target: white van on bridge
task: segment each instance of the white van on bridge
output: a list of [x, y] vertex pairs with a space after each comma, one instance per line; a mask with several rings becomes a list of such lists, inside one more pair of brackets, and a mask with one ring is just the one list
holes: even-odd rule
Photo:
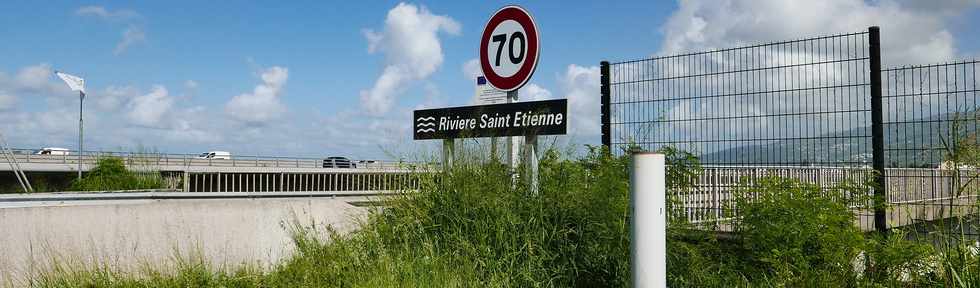
[[200, 154], [195, 158], [202, 159], [212, 159], [219, 160], [217, 159], [226, 160], [230, 160], [231, 156], [230, 152], [224, 151], [211, 151]]
[[65, 148], [49, 147], [45, 147], [35, 152], [36, 155], [56, 155], [60, 156], [64, 155], [68, 155], [70, 154], [70, 150]]

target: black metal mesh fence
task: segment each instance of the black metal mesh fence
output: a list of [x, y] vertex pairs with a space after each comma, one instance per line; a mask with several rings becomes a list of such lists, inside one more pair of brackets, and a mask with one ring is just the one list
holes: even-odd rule
[[883, 116], [886, 168], [887, 198], [891, 206], [888, 212], [889, 227], [911, 226], [920, 229], [930, 226], [943, 226], [947, 229], [963, 228], [963, 233], [976, 235], [977, 219], [977, 202], [980, 190], [980, 176], [977, 169], [980, 158], [976, 133], [979, 119], [977, 113], [979, 91], [977, 85], [977, 61], [961, 62], [882, 69], [883, 89]]
[[882, 69], [886, 155], [888, 167], [903, 168], [938, 168], [960, 141], [971, 141], [976, 143], [978, 97], [977, 76], [977, 61], [951, 63]]
[[609, 78], [609, 143], [613, 151], [621, 151], [629, 145], [637, 145], [647, 150], [656, 150], [664, 146], [671, 146], [697, 154], [704, 164], [732, 165], [738, 164], [799, 165], [863, 165], [871, 162], [871, 134], [864, 123], [870, 123], [868, 32], [831, 36], [608, 64]]
[[977, 223], [980, 197], [980, 147], [976, 133], [980, 123], [977, 61], [881, 69], [878, 27], [872, 27], [866, 32], [846, 34], [614, 63], [602, 62], [602, 102], [603, 142], [616, 154], [634, 146], [650, 151], [669, 146], [696, 154], [706, 167], [697, 180], [696, 189], [675, 193], [692, 222], [719, 221], [731, 207], [731, 190], [772, 172], [829, 189], [840, 179], [874, 179], [867, 194], [883, 200], [854, 208], [859, 226], [866, 230], [908, 226], [936, 225], [945, 221], [968, 218]]

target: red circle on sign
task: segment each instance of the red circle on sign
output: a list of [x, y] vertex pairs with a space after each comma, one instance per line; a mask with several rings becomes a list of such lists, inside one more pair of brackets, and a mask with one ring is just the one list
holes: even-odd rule
[[[481, 67], [488, 82], [494, 87], [500, 90], [507, 91], [512, 91], [521, 87], [529, 80], [535, 69], [538, 60], [539, 44], [538, 32], [532, 18], [528, 12], [519, 6], [506, 6], [495, 13], [488, 22], [481, 37], [480, 53], [480, 61]], [[528, 41], [527, 56], [521, 66], [515, 74], [508, 77], [503, 77], [496, 74], [490, 65], [490, 57], [487, 52], [488, 45], [491, 39], [491, 35], [496, 27], [506, 20], [512, 20], [521, 25], [527, 35]]]

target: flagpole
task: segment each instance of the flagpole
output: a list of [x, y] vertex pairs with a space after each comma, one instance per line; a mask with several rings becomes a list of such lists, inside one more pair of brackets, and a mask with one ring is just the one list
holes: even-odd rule
[[81, 181], [82, 177], [82, 169], [83, 145], [83, 111], [82, 106], [83, 108], [84, 92], [79, 90], [80, 103], [79, 101], [79, 136], [78, 167], [78, 180]]
[[80, 77], [57, 71], [54, 73], [60, 78], [74, 91], [79, 91], [79, 115], [78, 154], [78, 161], [77, 166], [78, 180], [81, 180], [82, 176], [82, 166], [84, 149], [83, 144], [83, 103], [85, 94], [84, 83], [84, 79]]

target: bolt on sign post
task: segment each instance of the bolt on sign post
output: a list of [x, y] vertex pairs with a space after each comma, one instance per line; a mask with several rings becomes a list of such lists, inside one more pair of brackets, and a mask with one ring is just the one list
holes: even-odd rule
[[648, 152], [634, 152], [631, 156], [630, 179], [631, 235], [631, 267], [633, 287], [666, 287], [666, 166], [665, 155]]
[[[488, 83], [498, 90], [507, 92], [507, 103], [516, 102], [518, 97], [518, 89], [525, 85], [533, 74], [539, 59], [540, 44], [537, 27], [530, 13], [520, 6], [510, 5], [502, 8], [495, 12], [488, 21], [482, 34], [479, 51], [480, 61], [480, 66]], [[537, 161], [526, 161], [537, 156], [537, 140], [528, 138], [537, 136], [527, 135], [524, 142], [524, 160], [530, 174], [533, 189], [537, 188]], [[519, 139], [511, 138], [508, 142], [508, 161], [512, 169], [517, 168]]]

